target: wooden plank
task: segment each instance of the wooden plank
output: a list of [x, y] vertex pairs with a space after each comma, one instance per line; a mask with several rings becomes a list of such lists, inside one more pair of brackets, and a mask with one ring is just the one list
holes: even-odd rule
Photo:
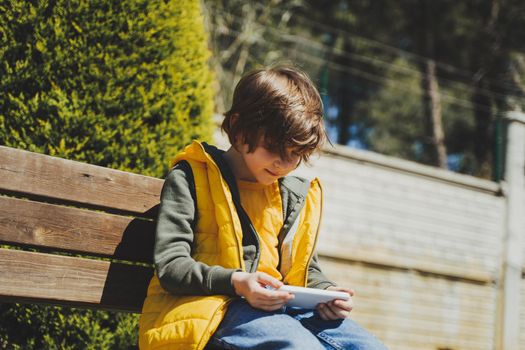
[[82, 209], [0, 196], [0, 241], [5, 243], [58, 249], [106, 256], [119, 259], [146, 262], [152, 262], [155, 223], [149, 220]]
[[146, 293], [149, 281], [153, 274], [153, 269], [147, 267], [74, 257], [54, 255], [7, 249], [0, 249], [0, 299], [11, 301], [40, 302], [64, 305], [89, 307], [120, 311], [140, 312]]
[[42, 196], [50, 198], [101, 207], [118, 209], [147, 215], [159, 202], [163, 180], [145, 176], [40, 154], [7, 147], [0, 145], [0, 191]]

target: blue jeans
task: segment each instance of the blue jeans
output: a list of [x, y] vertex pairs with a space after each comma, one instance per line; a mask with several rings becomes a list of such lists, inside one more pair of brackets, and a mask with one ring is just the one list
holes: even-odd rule
[[210, 340], [209, 345], [227, 349], [239, 350], [244, 349], [267, 349], [276, 350], [280, 349], [335, 350], [343, 349], [352, 350], [388, 350], [385, 346], [376, 338], [350, 319], [327, 321], [320, 318], [315, 311], [291, 307], [284, 307], [276, 311], [269, 312], [253, 308], [243, 299], [238, 299], [231, 303], [225, 317]]

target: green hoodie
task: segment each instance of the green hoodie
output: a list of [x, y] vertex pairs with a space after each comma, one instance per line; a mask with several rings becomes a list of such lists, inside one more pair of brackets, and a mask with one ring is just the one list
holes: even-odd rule
[[[163, 288], [174, 295], [211, 295], [218, 294], [236, 296], [230, 277], [237, 269], [230, 269], [219, 266], [209, 266], [194, 260], [191, 256], [192, 244], [194, 240], [193, 229], [198, 219], [195, 188], [191, 167], [185, 160], [175, 165], [166, 177], [161, 196], [161, 205], [157, 222], [154, 253], [154, 261], [158, 277]], [[260, 258], [259, 239], [255, 229], [241, 206], [239, 194], [233, 174], [223, 157], [223, 151], [203, 142], [204, 148], [218, 166], [222, 175], [229, 187], [241, 222], [243, 233], [243, 258], [247, 272], [255, 272]], [[279, 184], [283, 206], [284, 224], [279, 236], [279, 252], [287, 235], [301, 212], [310, 184], [308, 180], [293, 176], [287, 176], [279, 180]], [[324, 289], [335, 284], [327, 279], [321, 270], [317, 261], [318, 256], [314, 255], [308, 267], [307, 287]]]

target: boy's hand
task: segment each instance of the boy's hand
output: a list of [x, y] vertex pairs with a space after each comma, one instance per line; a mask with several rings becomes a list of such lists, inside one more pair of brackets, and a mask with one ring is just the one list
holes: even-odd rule
[[331, 286], [327, 288], [327, 290], [347, 292], [350, 296], [350, 299], [346, 300], [336, 299], [338, 300], [333, 300], [327, 303], [321, 303], [317, 305], [316, 309], [322, 319], [327, 320], [334, 320], [348, 318], [353, 308], [353, 304], [352, 297], [355, 293], [354, 290], [342, 287]]
[[284, 284], [282, 282], [265, 273], [261, 272], [250, 273], [244, 272], [234, 272], [232, 276], [232, 283], [235, 289], [235, 291], [239, 296], [243, 296], [252, 307], [268, 311], [273, 311], [282, 307], [286, 302], [294, 297], [291, 293], [281, 291], [277, 291], [265, 288], [267, 286], [277, 289], [281, 287]]

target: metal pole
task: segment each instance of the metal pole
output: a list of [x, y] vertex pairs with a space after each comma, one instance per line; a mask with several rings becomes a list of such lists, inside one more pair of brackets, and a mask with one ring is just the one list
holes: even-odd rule
[[524, 206], [525, 198], [525, 114], [520, 112], [508, 112], [505, 117], [508, 124], [505, 178], [503, 185], [506, 201], [506, 207], [505, 228], [503, 242], [501, 272], [498, 282], [498, 298], [495, 341], [496, 349], [501, 350], [514, 350], [519, 349], [520, 321], [520, 293], [522, 281], [523, 255], [523, 239], [525, 224]]

